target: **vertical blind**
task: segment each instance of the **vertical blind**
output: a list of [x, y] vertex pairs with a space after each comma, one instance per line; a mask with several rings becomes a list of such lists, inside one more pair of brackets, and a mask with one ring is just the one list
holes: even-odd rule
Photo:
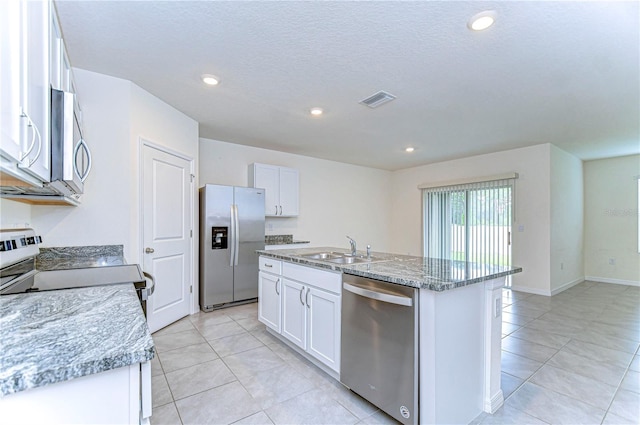
[[451, 182], [447, 184], [435, 185], [422, 185], [424, 209], [424, 256], [471, 262], [487, 265], [506, 266], [511, 265], [511, 254], [510, 241], [513, 216], [515, 180], [518, 174], [513, 174], [484, 178], [480, 181]]

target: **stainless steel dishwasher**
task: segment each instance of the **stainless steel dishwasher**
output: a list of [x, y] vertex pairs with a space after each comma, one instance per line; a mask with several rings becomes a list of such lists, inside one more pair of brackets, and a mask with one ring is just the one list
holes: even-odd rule
[[341, 362], [340, 380], [343, 384], [403, 424], [417, 424], [419, 419], [418, 414], [418, 305], [417, 289], [349, 275], [343, 273], [342, 306]]

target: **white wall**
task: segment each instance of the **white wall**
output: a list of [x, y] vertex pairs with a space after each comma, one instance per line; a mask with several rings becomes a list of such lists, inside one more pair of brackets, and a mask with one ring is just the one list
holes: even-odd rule
[[[589, 161], [584, 162], [585, 214], [585, 246], [584, 251], [585, 273], [587, 279], [613, 283], [640, 285], [640, 254], [638, 254], [638, 200], [637, 177], [640, 173], [640, 154], [622, 157]], [[615, 264], [609, 264], [610, 259], [614, 260]]]
[[140, 195], [139, 184], [140, 162], [140, 137], [197, 159], [198, 145], [198, 123], [135, 85], [128, 81], [80, 69], [73, 69], [83, 113], [85, 137], [92, 151], [93, 168], [87, 180], [81, 206], [74, 207], [32, 206], [32, 224], [42, 234], [45, 246], [62, 246], [123, 244], [126, 260], [132, 263], [140, 263]]
[[0, 229], [29, 227], [31, 224], [31, 207], [29, 204], [8, 200], [0, 197]]
[[[139, 174], [142, 166], [141, 160], [142, 152], [142, 140], [161, 146], [179, 155], [193, 160], [194, 169], [193, 174], [197, 177], [198, 157], [198, 123], [169, 105], [132, 83], [131, 96], [130, 160], [130, 166], [134, 172], [131, 183], [135, 188], [132, 195], [131, 206], [129, 213], [132, 223], [136, 223], [138, 237], [131, 241], [131, 257], [133, 262], [142, 263], [141, 253], [143, 248], [139, 246], [139, 242], [142, 238], [142, 227], [141, 194]], [[192, 221], [194, 233], [193, 248], [194, 260], [198, 257], [197, 235], [198, 217], [197, 190], [197, 179], [194, 183]], [[197, 275], [194, 275], [194, 286], [197, 287]]]
[[390, 188], [391, 172], [269, 150], [233, 144], [200, 138], [200, 186], [208, 183], [228, 185], [248, 186], [248, 166], [254, 162], [298, 168], [300, 177], [300, 215], [296, 218], [267, 218], [267, 234], [293, 234], [295, 239], [311, 241], [312, 246], [329, 246], [349, 248], [345, 234], [357, 240], [359, 250], [370, 244], [373, 250], [388, 251], [390, 247], [390, 237], [389, 226], [392, 206]]
[[[416, 187], [423, 183], [484, 176], [509, 172], [519, 172], [519, 178], [516, 182], [515, 219], [512, 235], [512, 264], [523, 267], [523, 272], [513, 276], [513, 284], [514, 288], [542, 294], [549, 294], [550, 264], [550, 168], [551, 144], [534, 146], [421, 166], [394, 172], [392, 176], [390, 205], [392, 205], [391, 222], [391, 252], [415, 255], [422, 255], [422, 222], [421, 191]], [[519, 226], [524, 230], [519, 232]]]
[[67, 246], [121, 244], [125, 246], [125, 256], [131, 262], [130, 248], [136, 237], [129, 212], [137, 170], [129, 164], [130, 152], [129, 146], [130, 138], [131, 113], [130, 109], [131, 83], [127, 81], [78, 69], [74, 69], [79, 101], [83, 112], [84, 136], [92, 152], [93, 164], [91, 172], [85, 183], [85, 192], [78, 207], [32, 206], [32, 219], [34, 228], [38, 230], [43, 238], [43, 246]]
[[584, 280], [583, 243], [584, 214], [583, 165], [581, 160], [552, 145], [551, 150], [551, 191], [550, 195], [551, 215], [551, 224], [550, 235], [551, 239], [550, 260], [551, 275], [550, 282], [551, 294], [557, 293]]

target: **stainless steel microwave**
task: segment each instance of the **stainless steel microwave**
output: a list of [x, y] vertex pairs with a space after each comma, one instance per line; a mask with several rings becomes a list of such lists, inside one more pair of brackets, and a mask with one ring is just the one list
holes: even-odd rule
[[51, 181], [48, 185], [61, 194], [67, 196], [79, 195], [83, 193], [85, 181], [91, 169], [91, 153], [83, 137], [79, 110], [75, 94], [58, 90], [52, 88], [51, 93]]

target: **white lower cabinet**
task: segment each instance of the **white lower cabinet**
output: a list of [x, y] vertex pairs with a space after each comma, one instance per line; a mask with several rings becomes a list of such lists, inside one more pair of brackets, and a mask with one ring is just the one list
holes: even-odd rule
[[[309, 356], [336, 372], [340, 372], [341, 292], [342, 273], [291, 263], [276, 261], [267, 257], [260, 257], [259, 292], [259, 320]], [[276, 275], [272, 272], [280, 271], [281, 275]]]
[[341, 311], [341, 299], [340, 295], [319, 289], [310, 287], [308, 298], [309, 305], [307, 321], [308, 321], [308, 331], [307, 352], [334, 370], [339, 373], [340, 369]]
[[281, 332], [281, 299], [280, 295], [282, 283], [280, 276], [260, 271], [259, 276], [258, 294], [259, 300], [259, 308], [258, 315], [259, 321], [279, 333]]
[[282, 314], [283, 318], [282, 323], [282, 335], [296, 345], [304, 350], [307, 348], [307, 306], [304, 298], [305, 294], [305, 285], [285, 278], [283, 280], [283, 303]]
[[152, 413], [150, 361], [118, 368], [12, 394], [0, 398], [0, 416], [3, 424], [98, 424], [148, 424]]

